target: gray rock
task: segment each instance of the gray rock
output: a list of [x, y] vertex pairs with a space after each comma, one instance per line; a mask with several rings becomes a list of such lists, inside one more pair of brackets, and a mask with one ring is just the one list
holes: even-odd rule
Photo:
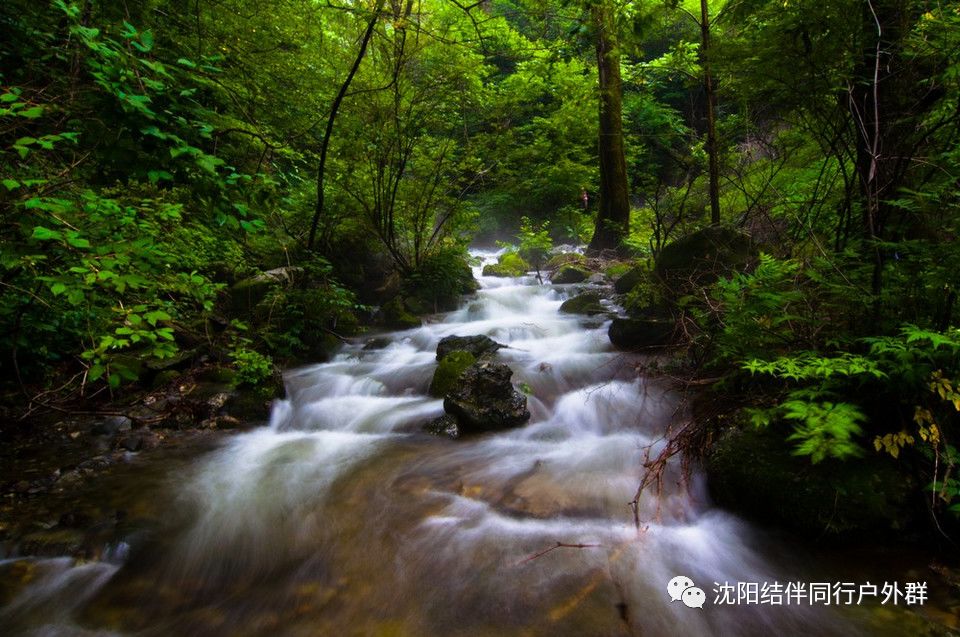
[[513, 372], [507, 365], [490, 361], [481, 361], [468, 368], [459, 379], [457, 388], [450, 392], [444, 399], [444, 410], [456, 419], [460, 432], [466, 434], [505, 429], [522, 425], [530, 418], [526, 397], [515, 389], [510, 381]]
[[459, 438], [460, 434], [458, 423], [455, 417], [449, 414], [445, 414], [433, 420], [424, 425], [424, 430], [429, 433], [440, 436], [446, 436], [453, 439]]
[[364, 351], [381, 350], [389, 346], [392, 342], [390, 338], [381, 336], [382, 337], [374, 337], [367, 340], [363, 348]]
[[286, 286], [292, 284], [297, 276], [303, 273], [303, 267], [289, 266], [262, 272], [239, 282], [230, 288], [229, 293], [233, 309], [239, 311], [251, 311], [268, 293], [271, 289], [277, 286]]
[[449, 354], [455, 351], [463, 351], [471, 354], [478, 359], [486, 355], [491, 355], [499, 349], [508, 346], [498, 343], [485, 335], [477, 335], [473, 336], [451, 336], [443, 338], [438, 344], [436, 358], [439, 362]]

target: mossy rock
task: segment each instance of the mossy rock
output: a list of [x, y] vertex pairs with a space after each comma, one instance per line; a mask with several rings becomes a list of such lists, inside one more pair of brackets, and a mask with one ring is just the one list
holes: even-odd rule
[[429, 390], [430, 395], [441, 398], [452, 391], [465, 370], [476, 362], [476, 357], [469, 352], [458, 350], [446, 354], [440, 362], [434, 374]]
[[592, 272], [584, 267], [573, 265], [564, 265], [555, 274], [551, 276], [551, 283], [556, 284], [568, 284], [581, 283], [591, 276]]
[[710, 226], [668, 244], [663, 248], [657, 259], [654, 270], [658, 278], [670, 288], [675, 289], [687, 286], [691, 282], [701, 285], [709, 283], [728, 273], [745, 269], [755, 256], [755, 249], [749, 236], [736, 230], [721, 226]]
[[563, 302], [558, 311], [565, 313], [590, 315], [601, 314], [607, 311], [600, 303], [601, 298], [599, 294], [595, 292], [586, 292], [571, 298]]
[[401, 297], [396, 297], [381, 307], [379, 314], [379, 318], [385, 326], [398, 329], [406, 329], [418, 327], [421, 325], [420, 319], [408, 311], [405, 306], [404, 301]]
[[525, 275], [532, 267], [516, 253], [509, 252], [502, 255], [499, 259], [497, 264], [490, 264], [484, 267], [482, 274], [483, 276], [506, 277], [520, 277]]
[[674, 320], [655, 317], [631, 318], [620, 317], [613, 319], [608, 331], [608, 336], [615, 347], [621, 350], [630, 351], [646, 349], [667, 347], [673, 343], [676, 324]]
[[556, 270], [565, 265], [585, 265], [587, 261], [586, 257], [584, 255], [577, 253], [559, 253], [551, 257], [544, 266], [546, 270]]
[[616, 262], [605, 268], [604, 273], [609, 280], [616, 281], [635, 267], [631, 262]]
[[302, 275], [303, 269], [295, 266], [291, 266], [268, 270], [242, 280], [231, 287], [229, 291], [231, 306], [234, 311], [251, 313], [274, 287], [291, 285], [295, 280]]
[[237, 372], [231, 368], [220, 366], [214, 366], [201, 369], [195, 372], [194, 376], [197, 382], [219, 384], [229, 386], [235, 386], [238, 384], [237, 379]]
[[626, 294], [633, 290], [638, 285], [648, 279], [649, 275], [649, 270], [642, 266], [636, 266], [614, 279], [614, 289], [617, 294]]
[[418, 296], [408, 296], [403, 299], [404, 308], [413, 315], [420, 316], [433, 313], [439, 310], [435, 303], [428, 299]]
[[918, 514], [912, 498], [917, 486], [891, 459], [869, 452], [865, 457], [843, 460], [828, 459], [813, 465], [809, 458], [795, 456], [793, 443], [786, 441], [790, 427], [775, 424], [759, 429], [734, 419], [735, 423], [711, 446], [705, 462], [711, 496], [719, 504], [751, 519], [789, 529], [812, 539], [830, 536], [858, 541], [877, 534], [899, 535], [916, 523]]
[[158, 373], [153, 380], [152, 385], [154, 389], [164, 388], [168, 386], [180, 377], [182, 373], [176, 370], [165, 370]]
[[492, 356], [500, 349], [507, 346], [493, 340], [489, 336], [482, 335], [462, 336], [453, 335], [442, 338], [438, 343], [436, 353], [436, 359], [440, 361], [450, 354], [456, 351], [468, 352], [477, 359]]

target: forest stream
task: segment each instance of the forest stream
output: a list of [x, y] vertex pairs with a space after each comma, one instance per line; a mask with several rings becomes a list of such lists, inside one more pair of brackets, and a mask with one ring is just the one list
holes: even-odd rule
[[[841, 581], [867, 573], [829, 564], [711, 505], [702, 475], [683, 471], [677, 456], [665, 467], [661, 492], [647, 488], [639, 504], [640, 530], [629, 507], [642, 477], [644, 461], [662, 449], [667, 430], [688, 417], [686, 403], [663, 382], [637, 373], [642, 357], [612, 350], [604, 321], [558, 313], [571, 287], [540, 284], [535, 277], [505, 278], [480, 277], [481, 264], [474, 269], [482, 288], [457, 310], [419, 328], [393, 333], [382, 350], [349, 343], [332, 361], [287, 372], [287, 399], [275, 402], [270, 424], [231, 436], [218, 447], [176, 465], [133, 467], [130, 479], [156, 483], [140, 495], [155, 512], [155, 524], [110, 542], [99, 560], [79, 561], [69, 557], [7, 559], [0, 566], [7, 588], [0, 613], [4, 635], [430, 635], [475, 637], [498, 635], [839, 635], [905, 633], [904, 608], [809, 605], [716, 605], [714, 587], [723, 582]], [[505, 345], [496, 358], [512, 367], [514, 384], [528, 392], [529, 424], [506, 431], [451, 440], [422, 433], [422, 424], [444, 413], [442, 401], [428, 396], [438, 340], [449, 335], [486, 335]], [[707, 596], [702, 609], [669, 599], [667, 583], [677, 575], [689, 577]], [[495, 261], [495, 252], [475, 252], [486, 264]]]

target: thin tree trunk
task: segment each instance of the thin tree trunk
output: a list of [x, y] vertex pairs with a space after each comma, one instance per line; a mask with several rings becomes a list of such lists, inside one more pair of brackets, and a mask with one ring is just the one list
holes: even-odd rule
[[352, 66], [346, 78], [338, 91], [331, 108], [321, 146], [321, 154], [318, 167], [317, 186], [317, 201], [307, 244], [307, 250], [313, 250], [319, 222], [324, 212], [324, 187], [325, 169], [329, 146], [337, 114], [341, 104], [365, 55], [367, 47], [384, 6], [385, 0], [377, 0], [375, 7], [362, 38], [359, 50]]
[[718, 147], [716, 129], [716, 98], [710, 66], [710, 28], [708, 4], [708, 0], [701, 0], [701, 19], [700, 23], [702, 40], [701, 45], [701, 57], [703, 73], [703, 83], [707, 105], [707, 150], [709, 161], [709, 192], [711, 211], [711, 223], [715, 225], [720, 223], [719, 176]]
[[618, 248], [629, 233], [629, 220], [630, 208], [622, 126], [622, 84], [620, 70], [620, 56], [618, 48], [612, 9], [607, 2], [599, 2], [592, 9], [596, 30], [596, 47], [599, 82], [599, 135], [598, 144], [600, 182], [599, 207], [595, 230], [588, 249], [592, 252]]

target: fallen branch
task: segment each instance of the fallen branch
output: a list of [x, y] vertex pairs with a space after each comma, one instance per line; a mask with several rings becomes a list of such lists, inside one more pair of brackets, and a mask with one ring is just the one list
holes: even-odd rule
[[592, 548], [597, 548], [603, 546], [599, 544], [570, 544], [557, 541], [555, 545], [551, 547], [530, 556], [516, 563], [515, 566], [520, 566], [537, 559], [559, 548], [573, 548], [577, 549]]

